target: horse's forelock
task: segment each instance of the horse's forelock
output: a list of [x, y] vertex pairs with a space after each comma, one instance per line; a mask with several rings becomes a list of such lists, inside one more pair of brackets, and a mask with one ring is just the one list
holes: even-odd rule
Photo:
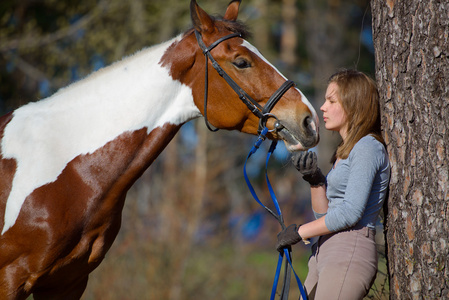
[[[222, 16], [211, 16], [211, 17], [214, 21], [219, 31], [225, 30], [230, 31], [233, 33], [240, 33], [243, 39], [247, 39], [251, 37], [252, 35], [248, 27], [245, 23], [238, 21], [230, 21], [225, 19], [224, 20]], [[186, 35], [190, 34], [193, 30], [193, 28], [191, 28], [184, 34]]]
[[226, 30], [228, 30], [234, 33], [240, 33], [242, 37], [242, 38], [246, 39], [251, 37], [252, 35], [248, 27], [245, 23], [238, 21], [231, 21], [219, 18], [217, 18], [217, 26], [218, 28], [221, 24]]

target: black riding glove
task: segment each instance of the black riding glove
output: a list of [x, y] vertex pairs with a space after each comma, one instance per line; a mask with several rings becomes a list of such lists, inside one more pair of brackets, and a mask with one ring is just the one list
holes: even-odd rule
[[279, 252], [283, 252], [283, 249], [297, 243], [301, 241], [302, 239], [298, 232], [298, 228], [299, 228], [296, 224], [292, 224], [284, 229], [277, 235], [278, 241], [276, 247], [276, 248]]
[[322, 173], [320, 169], [317, 165], [317, 156], [315, 152], [309, 151], [303, 151], [299, 152], [295, 152], [292, 156], [292, 162], [298, 171], [303, 175], [303, 179], [307, 181], [312, 186], [320, 186], [326, 184], [326, 177]]

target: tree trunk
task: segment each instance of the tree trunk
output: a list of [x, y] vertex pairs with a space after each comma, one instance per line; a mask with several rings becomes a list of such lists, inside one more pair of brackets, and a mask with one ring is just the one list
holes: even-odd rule
[[449, 4], [448, 0], [413, 0], [405, 1], [383, 0], [371, 0], [373, 20], [373, 35], [375, 50], [376, 74], [381, 100], [384, 134], [387, 144], [392, 167], [392, 174], [388, 204], [386, 234], [390, 279], [390, 299], [449, 299], [449, 225], [448, 184], [449, 136]]

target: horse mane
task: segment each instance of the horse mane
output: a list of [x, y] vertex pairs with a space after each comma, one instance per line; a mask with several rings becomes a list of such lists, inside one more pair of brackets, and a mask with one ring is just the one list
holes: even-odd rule
[[[225, 19], [221, 16], [211, 16], [211, 17], [215, 23], [219, 31], [226, 30], [230, 31], [233, 33], [240, 33], [243, 39], [247, 39], [252, 37], [252, 33], [250, 31], [248, 26], [244, 23], [240, 21], [230, 21]], [[186, 31], [185, 35], [189, 35], [194, 29], [193, 27]]]

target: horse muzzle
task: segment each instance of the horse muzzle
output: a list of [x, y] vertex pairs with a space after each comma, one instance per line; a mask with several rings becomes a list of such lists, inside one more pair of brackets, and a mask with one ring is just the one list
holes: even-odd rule
[[293, 124], [289, 121], [281, 120], [276, 120], [273, 126], [277, 136], [284, 141], [286, 147], [289, 152], [304, 151], [313, 147], [317, 145], [319, 141], [319, 127], [318, 120], [309, 115], [304, 115], [302, 119], [299, 124]]

